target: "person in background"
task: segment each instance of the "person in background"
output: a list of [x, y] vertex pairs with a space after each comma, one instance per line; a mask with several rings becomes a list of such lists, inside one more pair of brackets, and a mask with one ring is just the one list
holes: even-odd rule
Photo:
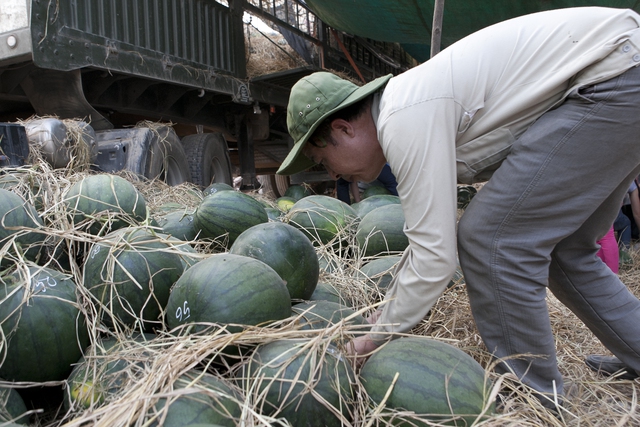
[[614, 222], [614, 229], [618, 236], [619, 246], [621, 250], [629, 251], [631, 249], [632, 231], [632, 219], [634, 224], [640, 224], [640, 192], [636, 180], [634, 180], [629, 187], [624, 197], [621, 208]]
[[601, 258], [606, 265], [616, 274], [619, 272], [619, 262], [620, 264], [619, 248], [615, 236], [614, 228], [612, 226], [604, 237], [596, 242], [596, 243], [600, 245], [600, 249], [597, 253], [597, 256]]
[[[397, 180], [409, 245], [398, 264], [381, 309], [369, 318], [374, 322], [370, 333], [355, 338], [346, 348], [358, 359], [365, 357], [391, 337], [408, 332], [426, 316], [446, 288], [460, 260], [475, 324], [489, 352], [496, 358], [498, 373], [510, 373], [537, 392], [540, 402], [553, 411], [561, 410], [564, 393], [563, 380], [558, 365], [546, 299], [548, 290], [577, 315], [614, 356], [590, 355], [584, 360], [590, 368], [610, 375], [620, 370], [635, 376], [640, 369], [640, 301], [596, 255], [600, 247], [595, 243], [605, 235], [613, 223], [625, 192], [640, 170], [640, 16], [632, 10], [597, 7], [559, 9], [530, 14], [489, 26], [451, 45], [426, 62], [399, 75], [380, 77], [360, 87], [328, 72], [316, 72], [297, 81], [290, 93], [286, 124], [295, 144], [277, 173], [290, 175], [320, 163], [335, 180], [372, 182], [388, 162]], [[457, 223], [456, 183], [470, 184], [487, 180]]]

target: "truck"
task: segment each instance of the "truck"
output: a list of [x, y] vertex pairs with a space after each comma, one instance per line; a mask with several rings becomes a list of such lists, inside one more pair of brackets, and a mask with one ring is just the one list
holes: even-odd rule
[[[329, 179], [324, 170], [313, 170], [291, 177], [274, 175], [292, 144], [286, 128], [286, 106], [290, 89], [298, 79], [316, 70], [329, 69], [367, 81], [388, 73], [397, 74], [415, 65], [415, 60], [396, 43], [375, 41], [339, 32], [323, 23], [302, 0], [66, 0], [53, 2], [46, 0], [3, 0], [0, 4], [0, 123], [32, 123], [36, 119], [38, 126], [49, 126], [48, 134], [55, 134], [55, 120], [78, 120], [95, 132], [95, 152], [91, 160], [99, 170], [110, 172], [126, 169], [150, 179], [159, 177], [173, 186], [188, 181], [204, 187], [214, 182], [233, 183], [234, 177], [239, 177], [245, 190], [267, 185], [279, 198], [291, 183], [315, 182]], [[258, 76], [248, 76], [245, 36], [248, 14], [276, 29], [307, 59], [302, 66]], [[167, 124], [159, 129], [149, 124]]]

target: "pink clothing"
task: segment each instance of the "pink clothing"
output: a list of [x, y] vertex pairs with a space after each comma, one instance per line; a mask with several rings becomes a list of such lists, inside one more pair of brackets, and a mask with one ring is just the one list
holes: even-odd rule
[[619, 273], [619, 251], [613, 228], [613, 226], [603, 238], [596, 242], [602, 247], [597, 254], [610, 268], [614, 273]]

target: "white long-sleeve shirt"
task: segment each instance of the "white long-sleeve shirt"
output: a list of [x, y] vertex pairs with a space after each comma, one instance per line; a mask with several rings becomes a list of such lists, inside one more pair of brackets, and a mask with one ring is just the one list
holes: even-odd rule
[[381, 146], [395, 176], [406, 222], [405, 229], [409, 242], [386, 296], [386, 302], [372, 336], [376, 341], [386, 338], [381, 332], [407, 332], [425, 316], [442, 293], [456, 268], [456, 182], [470, 183], [487, 179], [507, 155], [513, 142], [542, 114], [557, 105], [578, 88], [610, 79], [640, 64], [640, 16], [631, 10], [593, 7], [585, 7], [542, 12], [512, 19], [486, 28], [459, 41], [425, 63], [391, 79], [374, 103], [372, 112]]

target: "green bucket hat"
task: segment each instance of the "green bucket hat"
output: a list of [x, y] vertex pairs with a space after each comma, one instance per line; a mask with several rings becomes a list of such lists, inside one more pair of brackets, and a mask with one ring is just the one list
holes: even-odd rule
[[288, 130], [294, 141], [294, 146], [281, 165], [276, 174], [289, 175], [300, 172], [314, 165], [312, 161], [301, 153], [305, 143], [323, 121], [337, 111], [355, 103], [384, 86], [392, 76], [391, 74], [376, 79], [362, 86], [357, 85], [328, 72], [316, 72], [299, 80], [292, 88], [287, 109], [287, 122]]

